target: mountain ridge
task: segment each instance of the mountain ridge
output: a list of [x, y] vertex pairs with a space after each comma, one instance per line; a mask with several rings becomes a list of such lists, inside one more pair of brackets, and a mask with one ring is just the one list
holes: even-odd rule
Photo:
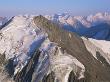
[[[43, 16], [42, 15], [38, 16], [33, 16], [35, 17], [29, 16], [15, 16], [11, 22], [3, 28], [0, 31], [1, 35], [0, 36], [0, 48], [1, 58], [3, 58], [5, 53], [5, 59], [10, 61], [8, 61], [2, 66], [6, 67], [5, 69], [3, 68], [2, 67], [0, 76], [5, 76], [0, 80], [3, 82], [8, 82], [12, 81], [17, 82], [40, 82], [55, 82], [53, 81], [60, 82], [74, 82], [72, 81], [79, 82], [89, 82], [94, 81], [92, 82], [105, 81], [110, 81], [110, 76], [109, 78], [110, 71], [110, 67], [109, 63], [110, 57], [109, 59], [109, 54], [105, 53], [103, 48], [99, 47], [103, 45], [97, 46], [97, 44], [96, 43], [101, 41], [99, 40], [94, 41], [94, 39], [87, 38], [83, 38], [76, 33], [65, 30], [64, 28], [57, 23], [47, 19]], [[7, 67], [8, 64], [8, 67], [12, 67], [13, 70], [10, 76], [10, 68], [8, 68]], [[102, 43], [106, 43], [110, 41], [105, 41]], [[94, 48], [94, 51], [89, 49]], [[3, 70], [6, 70], [4, 74]], [[106, 48], [109, 49], [109, 47]], [[2, 60], [1, 63], [3, 62]]]

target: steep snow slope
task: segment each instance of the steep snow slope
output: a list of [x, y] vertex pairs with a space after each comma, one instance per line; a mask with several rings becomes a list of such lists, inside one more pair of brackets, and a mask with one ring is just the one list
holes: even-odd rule
[[39, 28], [34, 26], [34, 24], [32, 22], [32, 18], [27, 17], [29, 18], [27, 18], [26, 16], [17, 16], [13, 18], [11, 23], [10, 23], [0, 31], [0, 52], [1, 54], [5, 54], [5, 56], [7, 60], [11, 58], [15, 59], [12, 61], [14, 61], [13, 64], [16, 65], [14, 74], [15, 74], [19, 71], [26, 65], [32, 54], [33, 54], [37, 47], [41, 46], [40, 45], [45, 39], [47, 35], [43, 32], [42, 31], [40, 32]]
[[[101, 40], [96, 40], [91, 38], [85, 39], [87, 38], [82, 37], [83, 40], [86, 46], [86, 47], [91, 54], [97, 59], [98, 59], [98, 54], [97, 54], [99, 51], [100, 55], [101, 56], [105, 59], [108, 64], [110, 64], [110, 42], [109, 41]], [[102, 60], [101, 62], [103, 62]], [[99, 60], [100, 62], [100, 59]]]
[[89, 41], [90, 41], [98, 47], [100, 48], [106, 53], [110, 54], [110, 41], [100, 40], [98, 40], [92, 39], [90, 37]]
[[[33, 48], [31, 50], [30, 47], [30, 46], [35, 47], [31, 44], [35, 42], [35, 41], [39, 41], [39, 39], [42, 43], [42, 40], [46, 37], [44, 33], [43, 32], [36, 34], [36, 31], [39, 30], [37, 27], [32, 26], [31, 18], [27, 18], [22, 16], [16, 16], [18, 17], [14, 17], [13, 21], [11, 23], [5, 27], [0, 31], [1, 35], [0, 38], [1, 36], [0, 45], [1, 47], [0, 52], [1, 54], [5, 53], [6, 54], [6, 58], [8, 59], [14, 57], [14, 55], [18, 56], [19, 54], [23, 55], [21, 54], [25, 54], [32, 52], [34, 51], [31, 51]], [[28, 51], [30, 50], [30, 52]]]

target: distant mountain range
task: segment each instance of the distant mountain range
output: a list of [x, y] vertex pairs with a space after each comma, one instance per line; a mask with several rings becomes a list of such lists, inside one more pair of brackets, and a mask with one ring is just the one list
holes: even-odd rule
[[46, 18], [53, 21], [60, 22], [62, 24], [66, 24], [64, 25], [68, 24], [72, 26], [73, 26], [78, 22], [79, 22], [84, 26], [89, 28], [90, 27], [95, 26], [102, 23], [107, 23], [108, 22], [109, 24], [110, 20], [110, 14], [106, 12], [104, 13], [98, 13], [94, 15], [84, 16], [71, 16], [71, 15], [67, 13], [59, 14], [55, 14], [51, 16], [49, 15], [45, 15]]
[[[75, 32], [82, 36], [85, 36], [90, 38], [106, 40], [110, 40], [109, 35], [110, 37], [109, 33], [110, 23], [110, 14], [108, 13], [98, 13], [95, 15], [91, 15], [86, 17], [82, 16], [72, 16], [66, 13], [62, 14], [56, 14], [52, 16], [50, 16], [46, 15], [45, 17], [50, 20], [54, 22], [59, 23], [61, 25], [62, 25], [63, 28], [70, 31]], [[102, 36], [103, 34], [103, 38]]]
[[110, 15], [107, 13], [101, 14], [103, 13], [99, 13], [95, 15], [91, 15], [87, 17], [79, 16], [72, 16], [66, 13], [67, 14], [57, 14], [50, 16], [46, 15], [46, 16], [39, 15], [35, 16], [31, 15], [23, 15], [15, 16], [10, 19], [4, 23], [2, 23], [0, 33], [0, 82], [110, 82], [110, 31], [110, 27], [109, 23], [110, 19]]

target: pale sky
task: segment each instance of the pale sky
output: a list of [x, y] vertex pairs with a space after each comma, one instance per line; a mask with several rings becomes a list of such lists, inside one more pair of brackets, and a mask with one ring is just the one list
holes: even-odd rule
[[70, 13], [74, 15], [86, 15], [93, 14], [99, 12], [110, 12], [110, 0], [0, 0], [0, 16], [11, 16], [21, 14], [48, 14], [61, 13], [66, 12]]

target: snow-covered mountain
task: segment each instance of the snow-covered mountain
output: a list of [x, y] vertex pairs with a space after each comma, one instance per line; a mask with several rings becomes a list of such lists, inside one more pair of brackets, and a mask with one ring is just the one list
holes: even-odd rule
[[[9, 76], [11, 75], [15, 76], [15, 81], [23, 78], [18, 78], [16, 74], [17, 74], [22, 71], [31, 59], [31, 58], [36, 50], [40, 52], [40, 58], [35, 60], [36, 62], [38, 59], [38, 63], [40, 64], [36, 64], [34, 69], [36, 74], [35, 75], [36, 78], [31, 78], [32, 82], [37, 82], [41, 81], [45, 74], [46, 74], [53, 71], [56, 73], [56, 78], [63, 82], [67, 82], [69, 74], [72, 70], [76, 70], [73, 72], [79, 72], [79, 79], [84, 77], [84, 73], [85, 69], [84, 65], [78, 61], [75, 57], [73, 57], [67, 53], [66, 52], [64, 53], [61, 51], [60, 46], [57, 45], [57, 43], [49, 41], [48, 34], [40, 27], [35, 25], [32, 17], [22, 16], [15, 16], [12, 20], [8, 25], [1, 29], [0, 34], [0, 54], [5, 54], [6, 61], [7, 60], [12, 60], [13, 62], [11, 63], [13, 67], [12, 69], [7, 68], [8, 64], [7, 65], [5, 69], [6, 69], [9, 74]], [[6, 82], [6, 77], [4, 77], [0, 79], [2, 80], [0, 81], [4, 81]], [[26, 81], [26, 79], [22, 82], [30, 82], [30, 80]], [[61, 77], [64, 72], [65, 74], [63, 78]], [[65, 70], [61, 72], [63, 73], [58, 73], [62, 70]], [[53, 66], [50, 70], [50, 65]], [[55, 57], [54, 54], [58, 54]], [[1, 61], [4, 62], [5, 62], [5, 60]], [[77, 69], [82, 68], [79, 70]], [[0, 69], [3, 70], [5, 70], [4, 69]], [[39, 76], [39, 78], [36, 77]], [[36, 53], [35, 55], [37, 55]], [[60, 69], [58, 69], [59, 67]], [[57, 50], [57, 53], [56, 52]], [[69, 60], [71, 61], [68, 61]], [[12, 72], [9, 72], [10, 71]], [[34, 76], [34, 73], [33, 74]]]
[[[97, 82], [104, 81], [102, 82], [110, 81], [110, 75], [109, 77], [110, 71], [110, 42], [105, 40], [106, 38], [99, 33], [100, 32], [109, 35], [109, 31], [106, 33], [101, 31], [107, 28], [108, 31], [109, 27], [108, 23], [107, 22], [107, 27], [104, 25], [100, 25], [104, 28], [98, 27], [91, 27], [93, 25], [88, 17], [73, 17], [67, 14], [58, 14], [51, 16], [46, 15], [45, 17], [41, 16], [42, 15], [38, 16], [21, 15], [13, 17], [6, 23], [0, 31], [0, 82], [89, 82], [94, 81], [92, 82]], [[87, 33], [91, 33], [93, 35], [98, 34], [104, 38], [104, 40], [99, 40], [93, 39], [93, 36], [89, 38], [87, 38], [89, 34]], [[87, 36], [85, 37], [81, 37], [77, 34], [73, 32], [77, 32], [82, 33], [86, 32]], [[71, 32], [69, 32], [70, 28], [73, 28], [78, 29]], [[91, 32], [87, 30], [85, 29], [91, 29]], [[97, 30], [93, 29], [97, 28]], [[102, 29], [100, 30], [98, 28]]]

